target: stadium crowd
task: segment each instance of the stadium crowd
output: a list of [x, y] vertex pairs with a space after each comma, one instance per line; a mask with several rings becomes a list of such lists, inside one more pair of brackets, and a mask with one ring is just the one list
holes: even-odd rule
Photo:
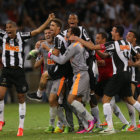
[[[28, 91], [28, 85], [26, 81], [24, 70], [24, 46], [26, 46], [26, 40], [34, 36], [38, 36], [29, 42], [35, 47], [30, 51], [27, 60], [32, 57], [37, 58], [34, 67], [43, 66], [40, 82], [37, 91], [32, 93], [27, 93], [27, 97], [32, 100], [42, 101], [43, 92], [47, 90], [47, 95], [49, 100], [50, 110], [49, 114], [50, 116], [49, 125], [45, 132], [48, 133], [68, 133], [74, 131], [74, 126], [72, 114], [73, 112], [76, 116], [80, 127], [76, 133], [91, 133], [92, 129], [101, 133], [107, 133], [111, 134], [115, 132], [112, 119], [112, 112], [118, 117], [123, 124], [122, 131], [135, 131], [140, 125], [136, 126], [135, 113], [135, 108], [139, 113], [139, 121], [140, 119], [140, 95], [139, 97], [140, 83], [139, 69], [140, 63], [140, 47], [138, 46], [140, 25], [140, 19], [139, 17], [140, 9], [138, 1], [126, 1], [116, 0], [112, 2], [111, 0], [98, 0], [94, 1], [80, 0], [41, 1], [33, 0], [13, 0], [3, 1], [1, 0], [1, 13], [0, 17], [1, 21], [0, 26], [1, 24], [0, 36], [2, 49], [2, 72], [0, 80], [0, 132], [5, 124], [4, 113], [4, 97], [8, 88], [14, 84], [16, 88], [19, 105], [19, 124], [17, 136], [23, 136], [24, 122], [26, 111], [25, 93]], [[115, 103], [114, 96], [118, 94], [126, 104], [128, 109], [131, 122], [130, 124], [125, 118], [120, 109]], [[98, 101], [102, 96], [103, 109], [107, 128], [104, 130], [100, 121], [99, 114]], [[91, 114], [85, 107], [86, 102], [90, 102]], [[55, 120], [57, 116], [58, 118], [57, 126], [55, 128]], [[63, 107], [65, 110], [66, 118], [64, 114]], [[137, 97], [135, 97], [135, 90], [137, 93]], [[6, 32], [4, 26], [6, 23]], [[43, 30], [44, 34], [40, 35]]]
[[25, 31], [29, 31], [34, 28], [39, 26], [45, 20], [49, 13], [54, 12], [58, 18], [62, 19], [65, 25], [64, 28], [68, 26], [66, 21], [67, 21], [68, 14], [73, 12], [78, 14], [79, 20], [79, 25], [85, 26], [91, 35], [92, 39], [95, 40], [95, 36], [97, 32], [104, 31], [108, 33], [110, 32], [113, 25], [120, 24], [124, 26], [125, 30], [124, 38], [129, 30], [133, 28], [137, 30], [139, 35], [140, 31], [140, 16], [136, 16], [140, 14], [140, 2], [136, 0], [113, 0], [115, 1], [109, 0], [52, 0], [54, 1], [48, 0], [40, 0], [42, 1], [34, 0], [11, 0], [3, 1], [5, 0], [0, 0], [0, 27], [4, 29], [4, 25], [8, 19], [15, 21], [19, 27], [20, 30]]

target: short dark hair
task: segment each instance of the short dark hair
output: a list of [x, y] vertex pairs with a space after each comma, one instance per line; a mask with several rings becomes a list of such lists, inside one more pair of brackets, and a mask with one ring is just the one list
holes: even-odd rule
[[49, 28], [51, 27], [47, 26], [44, 31], [47, 30], [51, 29]]
[[113, 27], [116, 27], [116, 32], [118, 32], [121, 38], [122, 36], [123, 38], [124, 30], [123, 26], [119, 25], [117, 25]]
[[71, 15], [75, 15], [79, 21], [78, 16], [76, 13], [70, 13], [68, 17]]
[[138, 35], [136, 31], [132, 30], [128, 31], [132, 33], [133, 33], [135, 38], [138, 39]]
[[71, 34], [75, 34], [74, 35], [79, 37], [80, 35], [80, 31], [79, 27], [71, 27]]
[[104, 32], [100, 32], [96, 34], [101, 34], [102, 38], [107, 40], [107, 34]]
[[53, 18], [55, 19], [51, 20], [51, 22], [55, 22], [56, 23], [58, 27], [60, 27], [61, 30], [63, 22], [59, 19], [57, 18]]
[[16, 22], [12, 21], [13, 20], [8, 20], [6, 24], [11, 24], [15, 27], [17, 27], [17, 26]]

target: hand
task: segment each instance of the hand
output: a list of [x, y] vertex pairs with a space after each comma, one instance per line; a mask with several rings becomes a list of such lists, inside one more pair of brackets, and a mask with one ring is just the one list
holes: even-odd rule
[[35, 49], [39, 49], [41, 45], [41, 41], [38, 41], [35, 45]]
[[52, 54], [51, 52], [48, 52], [48, 58], [50, 58]]
[[54, 13], [50, 13], [52, 14], [49, 14], [48, 20], [50, 21], [54, 19], [55, 17]]
[[133, 66], [133, 63], [130, 59], [128, 62], [128, 66]]
[[48, 47], [43, 41], [41, 44], [41, 46], [44, 50], [45, 49]]

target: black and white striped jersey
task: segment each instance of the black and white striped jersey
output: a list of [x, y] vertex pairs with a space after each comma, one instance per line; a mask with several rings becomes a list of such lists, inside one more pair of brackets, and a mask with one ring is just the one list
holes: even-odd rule
[[[136, 82], [140, 81], [139, 76], [140, 78], [140, 72], [138, 67], [133, 67], [131, 68], [132, 72], [132, 76], [131, 80], [132, 82]], [[138, 45], [134, 47], [137, 52], [140, 53], [140, 45], [139, 47]], [[135, 58], [133, 57], [132, 56], [132, 61], [136, 62], [135, 61]]]
[[0, 31], [0, 40], [2, 40], [2, 62], [4, 67], [17, 66], [23, 68], [24, 62], [24, 54], [25, 40], [30, 38], [31, 37], [31, 33], [29, 32], [18, 32], [16, 33], [16, 37], [14, 39], [10, 39], [5, 31], [1, 30]]
[[[61, 78], [63, 76], [67, 77], [72, 74], [72, 68], [70, 64], [70, 62], [65, 63], [67, 64], [61, 65], [57, 63], [49, 69], [48, 68], [48, 72], [52, 79], [55, 79], [53, 80]], [[67, 42], [64, 35], [61, 33], [57, 35], [54, 39], [54, 48], [58, 49], [60, 52], [59, 56], [60, 55], [63, 55], [65, 52], [68, 46], [67, 47]]]
[[[80, 38], [81, 38], [86, 41], [90, 41], [91, 40], [85, 28], [81, 26], [78, 26], [80, 30]], [[65, 36], [66, 36], [68, 31], [68, 28], [67, 30], [65, 30], [61, 33]]]
[[129, 70], [128, 61], [129, 60], [131, 59], [131, 55], [134, 56], [136, 55], [137, 51], [132, 47], [130, 43], [124, 40], [117, 40], [119, 41], [114, 41], [108, 42], [105, 44], [106, 50], [106, 52], [110, 55], [112, 59], [113, 69], [113, 74], [117, 74], [121, 72], [127, 71]]
[[[95, 54], [95, 50], [92, 50], [92, 51], [86, 48], [86, 53], [85, 54], [87, 58], [87, 66], [88, 64], [90, 71], [91, 69], [91, 74], [92, 72], [94, 76], [97, 77], [95, 75], [99, 74], [98, 73], [98, 71], [97, 64]], [[79, 37], [84, 40], [86, 41], [90, 41], [91, 40], [86, 30], [83, 26], [78, 26], [80, 30], [80, 36]], [[61, 33], [65, 36], [66, 36], [68, 31], [68, 28], [67, 30], [65, 30]]]

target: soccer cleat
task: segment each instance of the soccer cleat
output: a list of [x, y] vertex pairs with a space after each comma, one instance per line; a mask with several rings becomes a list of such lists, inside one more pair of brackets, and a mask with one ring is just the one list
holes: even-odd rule
[[128, 131], [135, 131], [136, 130], [136, 126], [135, 128], [132, 124], [128, 129]]
[[94, 116], [94, 120], [90, 121], [87, 122], [89, 122], [89, 126], [88, 127], [87, 132], [91, 131], [93, 129], [94, 125], [97, 121], [97, 120]]
[[36, 92], [32, 92], [34, 93], [27, 93], [27, 98], [31, 99], [29, 100], [34, 100], [40, 102], [42, 101], [42, 97], [38, 97]]
[[79, 126], [78, 130], [76, 131], [78, 132], [85, 129], [84, 126]]
[[53, 133], [54, 129], [54, 127], [52, 126], [50, 126], [43, 132], [48, 133]]
[[129, 124], [125, 124], [124, 126], [123, 124], [121, 131], [128, 131], [128, 128], [131, 126]]
[[70, 127], [66, 126], [65, 128], [64, 126], [64, 130], [63, 133], [69, 133]]
[[138, 123], [137, 128], [140, 128], [140, 124], [139, 125]]
[[63, 131], [63, 129], [61, 129], [57, 126], [54, 131], [54, 133], [62, 133]]
[[87, 131], [88, 130], [85, 129], [81, 130], [75, 133], [80, 134], [87, 133]]
[[4, 121], [0, 121], [0, 131], [2, 131], [2, 127], [5, 125], [5, 121], [3, 122]]
[[99, 132], [103, 130], [105, 130], [101, 127], [95, 127], [93, 130], [93, 132]]
[[99, 125], [101, 126], [107, 126], [108, 125], [107, 122], [103, 122], [103, 123]]
[[74, 132], [74, 127], [69, 127], [69, 132]]
[[111, 128], [107, 127], [106, 129], [99, 132], [99, 133], [104, 134], [111, 134], [115, 133], [115, 132], [114, 128]]
[[18, 128], [18, 131], [17, 136], [23, 136], [23, 128]]

